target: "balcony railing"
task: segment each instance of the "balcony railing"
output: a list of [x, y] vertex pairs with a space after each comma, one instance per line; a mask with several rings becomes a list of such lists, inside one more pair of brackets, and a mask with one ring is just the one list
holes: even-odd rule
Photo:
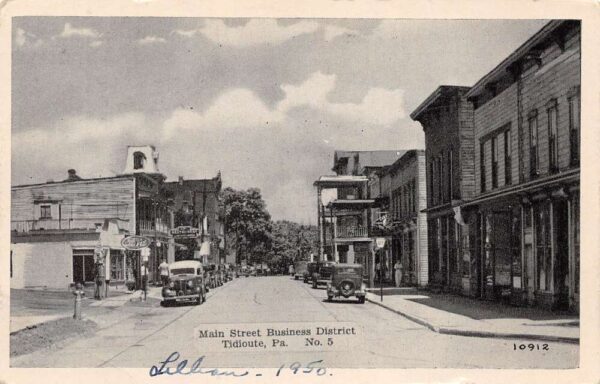
[[23, 232], [27, 232], [39, 230], [55, 230], [78, 229], [94, 230], [101, 224], [94, 221], [88, 220], [54, 219], [43, 219], [39, 220], [31, 220], [11, 221], [11, 231]]
[[349, 238], [368, 237], [368, 228], [363, 226], [338, 226], [336, 234], [338, 238]]
[[152, 232], [156, 230], [158, 232], [164, 233], [168, 233], [169, 229], [168, 225], [162, 222], [162, 220], [148, 221], [150, 220], [140, 220], [139, 223], [139, 227], [140, 231]]

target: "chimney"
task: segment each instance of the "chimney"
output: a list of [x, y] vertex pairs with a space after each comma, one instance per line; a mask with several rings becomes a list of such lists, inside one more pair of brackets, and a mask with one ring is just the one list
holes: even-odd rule
[[70, 181], [81, 180], [81, 176], [80, 178], [76, 173], [76, 170], [74, 169], [69, 169], [68, 172], [68, 176], [67, 181]]

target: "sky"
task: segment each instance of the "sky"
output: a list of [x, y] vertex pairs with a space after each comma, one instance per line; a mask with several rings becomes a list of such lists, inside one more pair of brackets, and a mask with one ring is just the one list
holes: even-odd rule
[[123, 172], [127, 145], [154, 144], [160, 154], [159, 169], [170, 180], [214, 177], [220, 170], [224, 186], [239, 188], [260, 187], [272, 217], [307, 224], [316, 224], [316, 191], [312, 184], [320, 175], [331, 174], [334, 150], [368, 150], [425, 148], [422, 127], [408, 116], [439, 85], [473, 85], [547, 22], [536, 20], [267, 19], [88, 17], [22, 17], [13, 19], [12, 70], [12, 185], [64, 180], [70, 167], [84, 178], [112, 176]]

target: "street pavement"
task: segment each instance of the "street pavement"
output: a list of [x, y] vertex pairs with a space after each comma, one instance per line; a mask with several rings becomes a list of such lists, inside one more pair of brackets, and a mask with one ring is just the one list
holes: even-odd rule
[[[360, 304], [348, 301], [326, 302], [325, 288], [313, 289], [308, 285], [285, 276], [238, 278], [210, 292], [206, 303], [199, 306], [181, 306], [164, 308], [157, 305], [138, 306], [126, 305], [91, 319], [99, 323], [99, 330], [93, 337], [67, 341], [49, 351], [45, 350], [11, 359], [11, 367], [149, 367], [157, 365], [173, 352], [177, 352], [191, 363], [204, 354], [204, 367], [241, 367], [274, 368], [295, 362], [306, 364], [312, 361], [322, 360], [321, 366], [343, 368], [571, 368], [578, 367], [579, 345], [567, 343], [457, 336], [437, 333], [396, 313], [371, 303]], [[284, 323], [290, 327], [299, 326], [304, 322], [329, 322], [333, 326], [342, 322], [353, 323], [359, 331], [346, 350], [323, 350], [251, 351], [203, 351], [194, 335], [194, 328], [207, 324], [222, 323]], [[533, 344], [534, 348], [518, 349], [521, 344]]]

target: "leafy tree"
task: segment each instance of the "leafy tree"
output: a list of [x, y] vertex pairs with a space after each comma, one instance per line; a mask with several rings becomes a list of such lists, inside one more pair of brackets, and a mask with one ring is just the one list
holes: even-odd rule
[[236, 252], [236, 264], [245, 259], [248, 263], [259, 263], [266, 262], [268, 253], [271, 248], [271, 219], [259, 189], [255, 188], [251, 188], [246, 190], [235, 190], [229, 187], [222, 190], [221, 202], [225, 220], [227, 242], [229, 250]]

